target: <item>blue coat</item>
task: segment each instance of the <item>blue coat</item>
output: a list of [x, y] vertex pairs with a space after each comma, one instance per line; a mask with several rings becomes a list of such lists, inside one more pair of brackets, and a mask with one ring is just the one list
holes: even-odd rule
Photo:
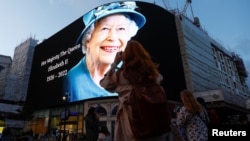
[[79, 62], [78, 64], [71, 68], [65, 78], [64, 83], [64, 90], [65, 92], [69, 92], [69, 100], [70, 102], [87, 99], [92, 98], [110, 96], [117, 96], [117, 93], [111, 93], [99, 86], [93, 81], [89, 71], [87, 67], [86, 60], [86, 59], [84, 56]]

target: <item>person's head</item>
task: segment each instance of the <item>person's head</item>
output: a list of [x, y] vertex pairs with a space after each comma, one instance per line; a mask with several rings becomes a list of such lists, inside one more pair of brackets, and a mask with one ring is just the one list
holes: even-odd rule
[[201, 104], [205, 104], [205, 100], [201, 97], [198, 97], [196, 98], [199, 103]]
[[206, 104], [204, 99], [202, 97], [198, 97], [196, 98], [199, 103], [206, 108]]
[[125, 72], [127, 77], [134, 77], [134, 76], [130, 74], [130, 72], [137, 75], [139, 81], [142, 82], [156, 82], [157, 79], [159, 75], [158, 68], [158, 64], [152, 61], [150, 55], [140, 42], [139, 42], [135, 40], [130, 40], [128, 43], [126, 48], [124, 52], [123, 53], [122, 60], [124, 61], [123, 68], [124, 72]]
[[94, 107], [90, 107], [88, 111], [87, 115], [95, 115], [96, 113], [96, 108]]
[[82, 52], [87, 55], [90, 54], [92, 55], [92, 58], [97, 58], [97, 62], [98, 61], [109, 63], [112, 63], [117, 52], [125, 49], [127, 43], [132, 37], [136, 35], [137, 31], [145, 24], [146, 20], [144, 16], [140, 13], [136, 11], [137, 6], [135, 2], [113, 2], [115, 3], [110, 3], [96, 8], [89, 12], [83, 16], [83, 20], [85, 27], [80, 35], [77, 40], [77, 44], [81, 42], [82, 46]]
[[193, 114], [199, 114], [201, 110], [201, 106], [198, 102], [194, 96], [192, 92], [186, 89], [184, 91], [183, 89], [180, 93], [181, 99], [183, 103], [183, 104], [186, 108], [187, 110]]

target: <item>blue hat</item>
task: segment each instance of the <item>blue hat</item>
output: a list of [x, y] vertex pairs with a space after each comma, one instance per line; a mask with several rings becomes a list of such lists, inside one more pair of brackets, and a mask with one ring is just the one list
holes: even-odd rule
[[98, 7], [92, 10], [83, 16], [83, 21], [85, 25], [85, 27], [77, 39], [76, 44], [80, 41], [83, 35], [89, 27], [91, 24], [104, 17], [107, 16], [114, 14], [120, 13], [124, 13], [130, 16], [131, 19], [134, 20], [138, 27], [140, 28], [145, 24], [146, 20], [146, 18], [140, 13], [134, 10], [137, 8], [137, 7], [135, 2], [130, 2], [126, 1], [128, 2], [119, 2], [111, 3], [104, 5]]

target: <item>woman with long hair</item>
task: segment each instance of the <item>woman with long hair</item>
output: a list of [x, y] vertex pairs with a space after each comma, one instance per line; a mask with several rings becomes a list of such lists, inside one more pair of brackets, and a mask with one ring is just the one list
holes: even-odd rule
[[183, 101], [183, 105], [177, 115], [176, 123], [178, 127], [187, 129], [186, 130], [186, 134], [188, 141], [207, 141], [208, 139], [208, 129], [206, 123], [205, 123], [207, 116], [206, 112], [199, 103], [191, 91], [185, 89], [180, 92], [182, 103]]
[[[128, 43], [126, 48], [124, 52], [117, 53], [116, 57], [113, 64], [112, 64], [111, 68], [105, 76], [100, 82], [100, 85], [104, 87], [107, 90], [111, 92], [118, 92], [119, 103], [118, 108], [116, 115], [116, 120], [114, 138], [115, 141], [137, 141], [137, 140], [132, 131], [130, 119], [132, 117], [132, 113], [131, 106], [128, 105], [132, 89], [134, 84], [139, 85], [148, 85], [157, 83], [160, 84], [162, 77], [158, 70], [158, 64], [152, 61], [149, 53], [148, 53], [140, 42], [131, 39]], [[155, 136], [147, 139], [147, 141], [152, 141], [150, 140], [159, 141], [166, 141], [166, 137], [165, 132], [160, 135]], [[166, 125], [166, 130], [170, 129]]]

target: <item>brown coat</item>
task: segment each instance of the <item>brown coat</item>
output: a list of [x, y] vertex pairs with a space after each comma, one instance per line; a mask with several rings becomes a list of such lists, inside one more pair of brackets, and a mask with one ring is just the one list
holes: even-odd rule
[[[102, 87], [110, 89], [108, 90], [111, 91], [116, 92], [119, 94], [118, 99], [119, 97], [119, 102], [118, 109], [116, 115], [116, 121], [114, 135], [114, 141], [136, 141], [132, 132], [130, 123], [129, 122], [129, 117], [131, 117], [131, 107], [127, 104], [129, 95], [130, 95], [132, 88], [131, 84], [123, 77], [123, 73], [121, 72], [119, 76], [117, 78], [116, 74], [110, 75], [105, 76], [101, 81], [100, 84]], [[116, 81], [119, 80], [119, 82]], [[115, 80], [116, 82], [116, 83], [114, 82]]]

